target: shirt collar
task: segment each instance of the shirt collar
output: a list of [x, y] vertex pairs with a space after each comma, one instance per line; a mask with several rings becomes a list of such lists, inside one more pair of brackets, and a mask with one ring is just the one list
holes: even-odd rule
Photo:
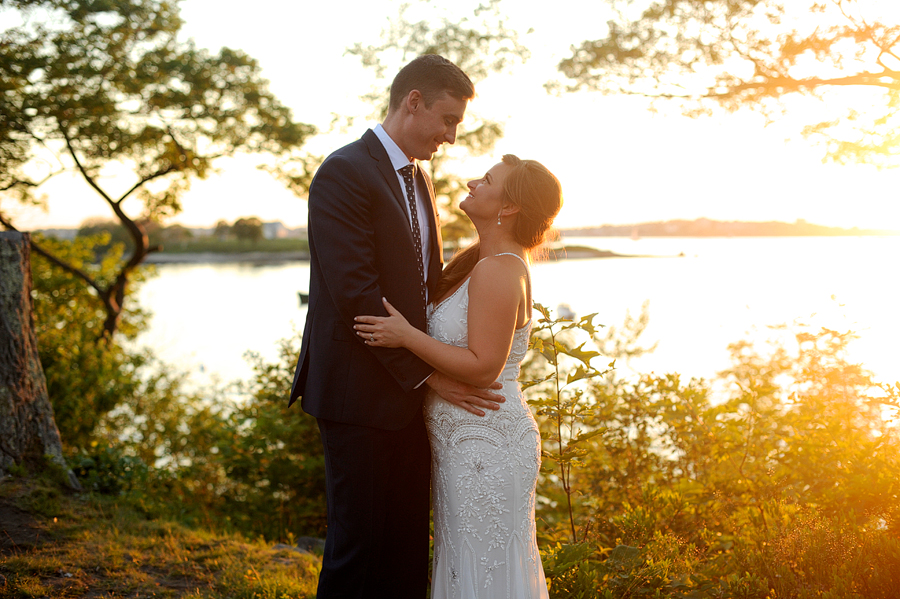
[[384, 129], [380, 123], [374, 127], [374, 132], [387, 152], [392, 164], [393, 169], [397, 171], [406, 166], [411, 164], [415, 166], [415, 162], [410, 162], [408, 158], [400, 148], [388, 134]]

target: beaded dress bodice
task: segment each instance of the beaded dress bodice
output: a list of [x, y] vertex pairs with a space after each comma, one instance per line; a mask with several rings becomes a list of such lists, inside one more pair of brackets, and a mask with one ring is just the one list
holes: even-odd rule
[[[425, 418], [432, 449], [432, 497], [434, 512], [435, 542], [432, 599], [538, 599], [547, 597], [547, 589], [535, 536], [535, 487], [540, 464], [540, 438], [537, 425], [518, 385], [519, 367], [527, 351], [531, 325], [530, 321], [514, 332], [510, 353], [498, 381], [503, 384], [498, 392], [506, 398], [497, 411], [487, 409], [484, 417], [477, 416], [430, 393], [425, 401]], [[453, 294], [431, 310], [428, 319], [428, 334], [441, 342], [460, 347], [468, 347], [468, 283], [467, 279]]]
[[[432, 337], [446, 344], [462, 347], [468, 347], [468, 290], [469, 280], [467, 279], [457, 290], [429, 312], [427, 333]], [[510, 352], [500, 379], [505, 380], [518, 380], [519, 366], [527, 352], [532, 320], [529, 320], [526, 324], [515, 330]]]

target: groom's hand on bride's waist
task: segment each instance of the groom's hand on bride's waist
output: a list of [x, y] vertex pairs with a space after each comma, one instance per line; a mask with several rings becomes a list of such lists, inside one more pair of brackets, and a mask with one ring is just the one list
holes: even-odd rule
[[480, 389], [457, 380], [437, 370], [424, 382], [443, 399], [476, 415], [485, 416], [483, 409], [494, 410], [499, 409], [499, 404], [506, 400], [503, 396], [493, 393], [490, 389], [499, 389], [503, 386], [497, 382], [493, 383], [489, 389]]

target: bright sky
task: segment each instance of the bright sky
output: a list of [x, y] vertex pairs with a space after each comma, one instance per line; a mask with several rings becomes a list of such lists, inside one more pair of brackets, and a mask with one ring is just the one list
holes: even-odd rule
[[[506, 123], [506, 133], [493, 156], [469, 160], [458, 174], [477, 177], [507, 152], [545, 163], [562, 181], [566, 202], [556, 225], [566, 227], [703, 217], [725, 220], [805, 220], [819, 224], [900, 229], [900, 172], [821, 163], [822, 150], [799, 137], [804, 120], [780, 122], [765, 128], [761, 117], [748, 112], [693, 120], [680, 116], [675, 108], [663, 114], [650, 114], [642, 100], [583, 92], [559, 97], [546, 94], [542, 84], [557, 77], [555, 66], [573, 44], [601, 36], [609, 14], [599, 0], [567, 0], [564, 10], [548, 10], [546, 3], [535, 0], [505, 0], [503, 6], [533, 57], [510, 74], [493, 76], [479, 86], [469, 110]], [[275, 94], [294, 110], [295, 119], [327, 129], [334, 113], [358, 117], [348, 134], [320, 136], [309, 145], [323, 155], [364, 133], [372, 109], [357, 98], [379, 82], [344, 50], [356, 42], [377, 44], [381, 30], [402, 4], [395, 0], [346, 0], [340, 3], [255, 0], [251, 5], [223, 0], [183, 0], [184, 37], [193, 37], [199, 46], [216, 50], [222, 46], [241, 48], [259, 60]], [[230, 221], [249, 214], [295, 226], [306, 223], [306, 203], [254, 168], [253, 162], [239, 159], [221, 162], [222, 174], [195, 183], [183, 201], [184, 211], [174, 220], [188, 226], [209, 226], [219, 219]], [[102, 201], [71, 181], [61, 180], [48, 187], [49, 213], [6, 206], [22, 228], [75, 226], [89, 216], [111, 216]], [[436, 1], [427, 6], [462, 8], [472, 3]], [[444, 8], [447, 17], [464, 14]]]

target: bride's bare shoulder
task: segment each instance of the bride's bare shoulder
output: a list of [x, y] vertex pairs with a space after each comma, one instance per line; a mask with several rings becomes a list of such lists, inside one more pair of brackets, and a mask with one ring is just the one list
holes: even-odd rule
[[508, 254], [492, 256], [483, 259], [476, 264], [472, 271], [470, 284], [508, 284], [517, 283], [525, 274], [525, 267], [521, 259], [514, 255]]

